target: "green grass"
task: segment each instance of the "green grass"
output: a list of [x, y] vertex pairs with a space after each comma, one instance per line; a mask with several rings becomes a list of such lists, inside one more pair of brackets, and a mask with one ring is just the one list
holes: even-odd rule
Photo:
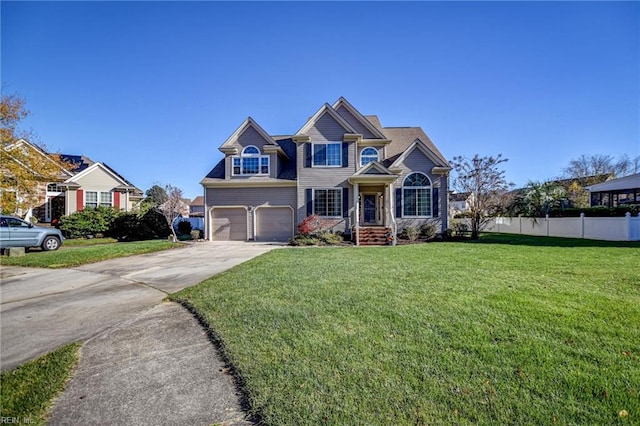
[[2, 373], [1, 378], [2, 387], [0, 394], [0, 417], [18, 419], [18, 424], [25, 424], [40, 425], [45, 424], [45, 418], [52, 401], [63, 389], [72, 371], [78, 360], [78, 354], [81, 344], [75, 343], [61, 347], [56, 350], [24, 364], [13, 370]]
[[640, 424], [640, 244], [624, 247], [593, 242], [575, 248], [569, 240], [489, 235], [476, 242], [459, 242], [372, 248], [308, 248], [275, 250], [171, 297], [195, 308], [220, 340], [226, 358], [235, 368], [251, 413], [267, 424], [403, 425], [436, 424]]
[[147, 241], [107, 244], [72, 247], [55, 251], [43, 252], [30, 252], [21, 257], [4, 257], [0, 259], [2, 265], [22, 266], [27, 267], [60, 268], [71, 267], [116, 258], [142, 254], [178, 247], [181, 245], [163, 240], [153, 240]]
[[93, 245], [106, 244], [117, 243], [119, 240], [112, 238], [95, 238], [89, 239], [80, 238], [76, 239], [65, 239], [62, 248], [68, 247], [85, 246]]

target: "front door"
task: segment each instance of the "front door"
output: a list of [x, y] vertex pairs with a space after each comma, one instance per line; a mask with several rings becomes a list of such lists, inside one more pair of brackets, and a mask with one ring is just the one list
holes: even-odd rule
[[365, 224], [376, 224], [377, 221], [376, 218], [377, 207], [376, 202], [377, 198], [376, 195], [370, 194], [365, 194], [363, 197], [363, 220]]

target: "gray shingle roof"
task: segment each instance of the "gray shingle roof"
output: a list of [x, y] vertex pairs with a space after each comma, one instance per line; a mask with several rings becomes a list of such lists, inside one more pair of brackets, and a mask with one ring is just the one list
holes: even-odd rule
[[421, 141], [442, 161], [443, 165], [448, 166], [448, 162], [426, 134], [420, 127], [383, 127], [383, 132], [392, 142], [387, 147], [387, 157], [385, 161], [385, 166], [389, 165], [396, 159], [417, 139]]

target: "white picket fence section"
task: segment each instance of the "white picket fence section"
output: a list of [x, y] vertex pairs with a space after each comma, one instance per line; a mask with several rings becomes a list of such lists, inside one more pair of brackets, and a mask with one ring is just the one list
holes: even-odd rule
[[484, 230], [491, 232], [507, 233], [540, 236], [562, 237], [614, 241], [640, 241], [640, 217], [632, 217], [628, 212], [625, 217], [586, 217], [582, 213], [580, 217], [568, 218], [550, 218], [508, 217], [498, 217], [491, 220]]

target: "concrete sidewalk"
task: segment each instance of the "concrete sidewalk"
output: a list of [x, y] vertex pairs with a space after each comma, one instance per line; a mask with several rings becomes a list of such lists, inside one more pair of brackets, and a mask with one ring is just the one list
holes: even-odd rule
[[225, 370], [205, 332], [194, 317], [183, 307], [175, 303], [165, 302], [87, 341], [83, 348], [80, 362], [73, 377], [55, 404], [49, 425], [70, 425], [74, 424], [101, 425], [121, 424], [142, 425], [187, 424], [192, 425], [250, 425], [239, 404], [239, 397], [232, 378]]

